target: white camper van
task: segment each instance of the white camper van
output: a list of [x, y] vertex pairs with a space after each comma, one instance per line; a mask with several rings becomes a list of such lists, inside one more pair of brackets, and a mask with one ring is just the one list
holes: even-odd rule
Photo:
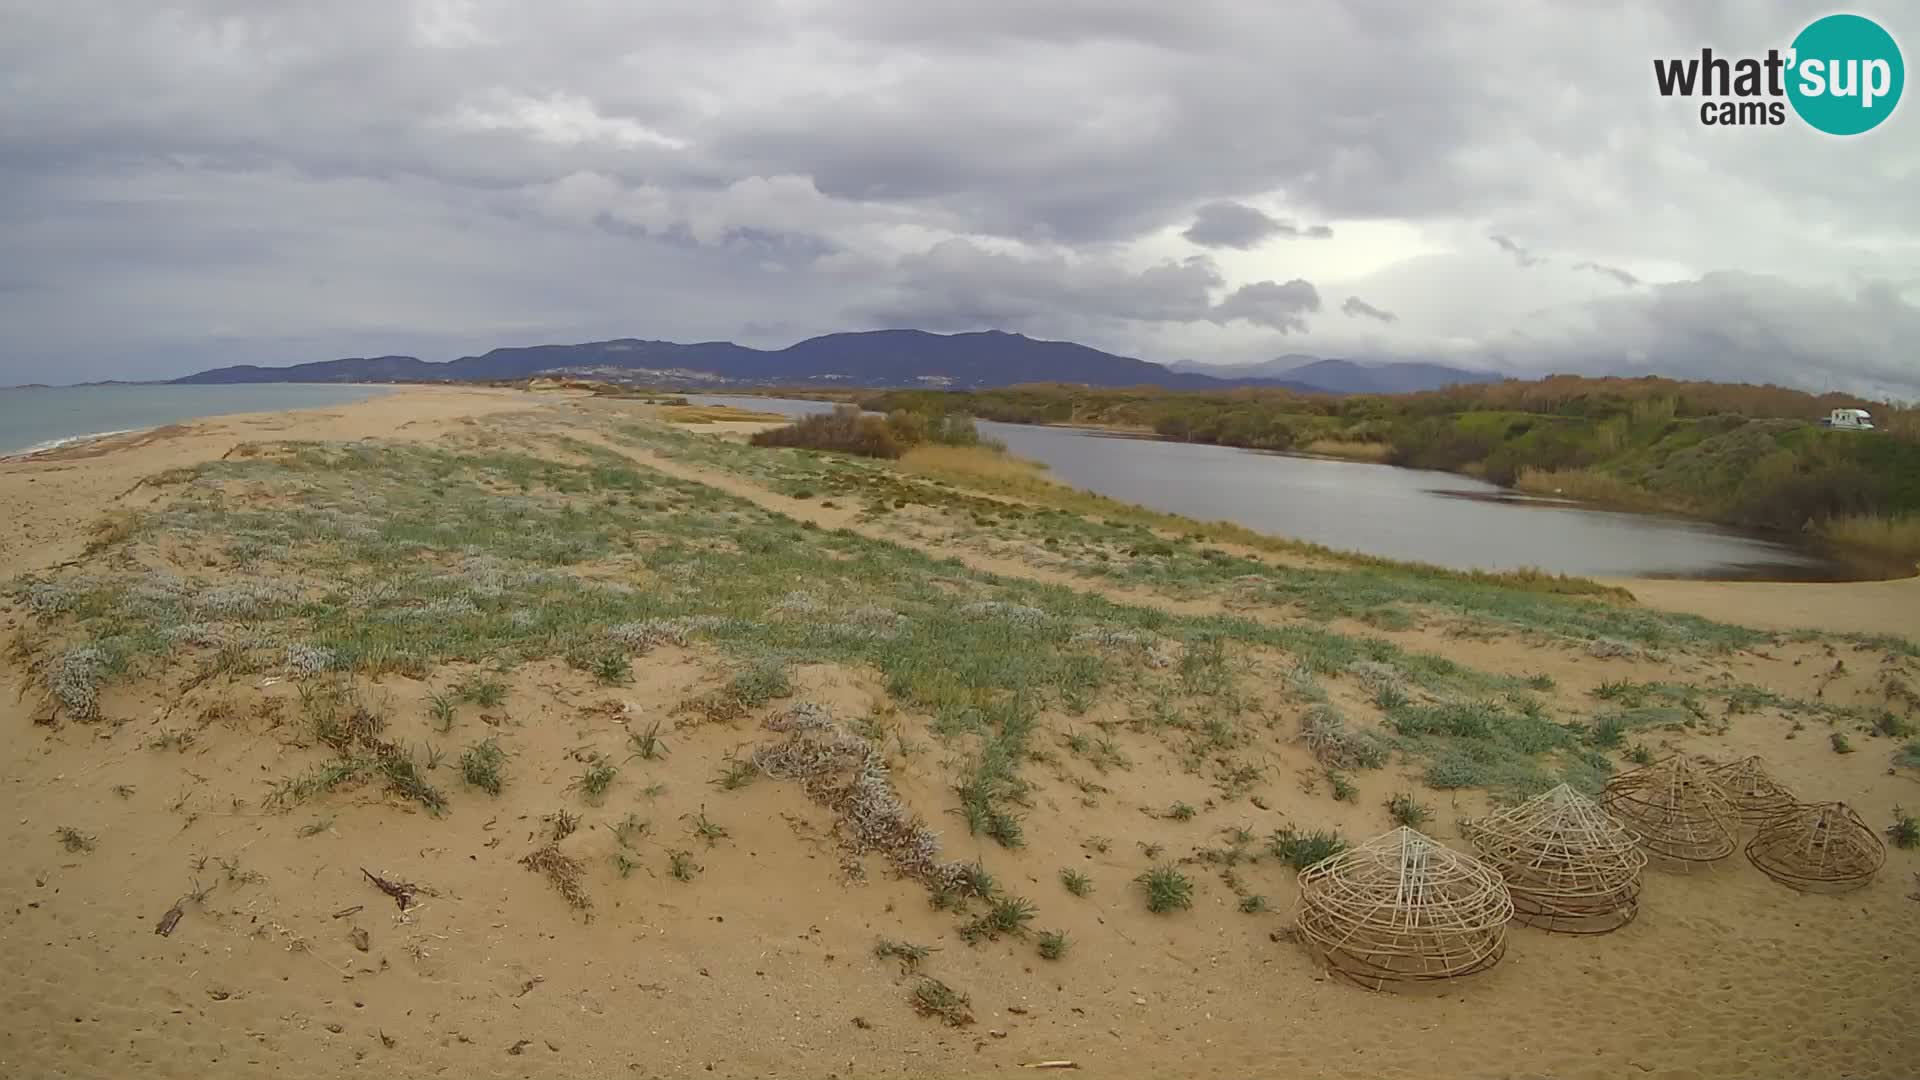
[[1857, 430], [1873, 430], [1874, 426], [1869, 413], [1865, 410], [1852, 408], [1839, 408], [1833, 410], [1827, 418], [1822, 419], [1821, 423], [1826, 426], [1838, 429]]

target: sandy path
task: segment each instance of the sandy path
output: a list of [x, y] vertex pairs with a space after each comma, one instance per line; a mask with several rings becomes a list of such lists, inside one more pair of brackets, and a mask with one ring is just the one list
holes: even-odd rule
[[[823, 506], [819, 501], [791, 498], [724, 470], [693, 465], [585, 432], [574, 435], [679, 479], [702, 484], [827, 529], [843, 528], [865, 537], [917, 550], [934, 558], [951, 558], [973, 570], [1007, 578], [1095, 593], [1120, 604], [1153, 608], [1185, 616], [1223, 615], [1281, 626], [1296, 620], [1284, 611], [1229, 606], [1218, 596], [1179, 599], [1146, 589], [1126, 588], [1063, 571], [1037, 566], [1016, 557], [998, 557], [963, 546], [943, 544], [905, 534], [884, 524], [860, 520], [860, 510], [852, 505]], [[1920, 636], [1920, 580], [1832, 585], [1644, 581], [1626, 579], [1613, 582], [1631, 588], [1647, 607], [1689, 613], [1766, 630], [1813, 629]], [[1401, 632], [1354, 626], [1343, 629], [1392, 640], [1405, 646], [1443, 655], [1456, 655], [1471, 646], [1427, 631]], [[1504, 641], [1485, 650], [1507, 662], [1482, 665], [1497, 670], [1514, 666], [1515, 647]], [[1234, 547], [1235, 554], [1261, 561], [1275, 557], [1256, 550]], [[1539, 650], [1530, 650], [1533, 669], [1541, 668]], [[1804, 589], [1846, 591], [1801, 594]], [[1902, 588], [1909, 600], [1899, 604]]]
[[375, 437], [416, 441], [436, 438], [458, 424], [492, 413], [537, 407], [554, 398], [491, 388], [404, 386], [368, 400], [320, 409], [223, 415], [79, 445], [28, 458], [0, 460], [0, 579], [56, 564], [83, 551], [92, 525], [123, 502], [143, 477], [220, 458], [241, 443], [260, 440], [351, 440]]
[[[1628, 589], [1640, 604], [1655, 610], [1696, 615], [1721, 622], [1769, 631], [1814, 630], [1837, 633], [1881, 634], [1920, 639], [1920, 576], [1900, 580], [1833, 583], [1708, 581], [1634, 578], [1597, 578], [1601, 583]], [[650, 453], [643, 456], [632, 448], [604, 441], [600, 444], [673, 475], [712, 486], [828, 528], [846, 527], [871, 538], [884, 539], [943, 557], [956, 557], [971, 568], [1044, 583], [1088, 587], [1085, 578], [1038, 568], [1017, 560], [994, 559], [960, 548], [926, 544], [884, 529], [856, 523], [857, 510], [825, 509], [813, 502], [789, 498], [721, 471], [696, 468]], [[1226, 610], [1216, 602], [1192, 606], [1159, 595], [1101, 585], [1100, 591], [1122, 602], [1153, 605], [1184, 613], [1214, 613]], [[1293, 565], [1323, 565], [1316, 560], [1287, 556], [1228, 543], [1214, 544], [1240, 557]], [[758, 423], [687, 425], [686, 430], [718, 434], [745, 434], [778, 425]], [[1035, 505], [1016, 496], [994, 495], [1000, 501], [1023, 506]]]
[[1920, 638], [1920, 577], [1889, 581], [1836, 583], [1736, 582], [1680, 580], [1616, 579], [1605, 582], [1628, 588], [1644, 606], [1665, 611], [1689, 613], [1720, 621], [1767, 630], [1812, 629], [1844, 633], [1883, 634]]
[[1118, 588], [1108, 583], [1096, 583], [1078, 575], [1039, 567], [1020, 560], [987, 555], [966, 548], [930, 542], [860, 519], [860, 508], [849, 505], [823, 506], [820, 502], [787, 497], [729, 472], [692, 465], [653, 452], [624, 445], [591, 432], [574, 432], [574, 437], [623, 455], [638, 464], [685, 481], [701, 484], [825, 529], [845, 529], [863, 537], [912, 549], [937, 559], [954, 559], [971, 570], [1033, 583], [1094, 592], [1118, 603], [1158, 608], [1177, 615], [1206, 615], [1225, 614], [1255, 618], [1250, 612], [1231, 610], [1215, 599], [1179, 599], [1148, 591]]

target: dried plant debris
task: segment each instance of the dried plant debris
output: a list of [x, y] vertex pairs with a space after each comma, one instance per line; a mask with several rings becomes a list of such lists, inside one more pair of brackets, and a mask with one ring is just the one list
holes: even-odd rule
[[400, 911], [404, 913], [411, 909], [418, 894], [424, 890], [412, 883], [382, 877], [362, 868], [363, 875], [381, 891], [394, 899]]
[[893, 789], [888, 769], [875, 744], [841, 729], [824, 708], [803, 701], [768, 720], [765, 726], [788, 734], [784, 741], [756, 746], [749, 757], [764, 774], [777, 779], [798, 780], [811, 798], [835, 811], [839, 819], [836, 830], [852, 857], [875, 851], [885, 855], [896, 871], [937, 891], [968, 896], [966, 864], [939, 862], [940, 837], [906, 807]]
[[912, 1006], [923, 1015], [937, 1017], [950, 1026], [959, 1027], [975, 1023], [969, 996], [955, 990], [939, 979], [923, 976], [914, 986], [910, 999]]
[[69, 853], [87, 853], [93, 851], [97, 841], [97, 837], [70, 826], [62, 826], [55, 830], [55, 837]]
[[549, 842], [521, 859], [521, 864], [530, 870], [543, 876], [570, 906], [581, 912], [591, 912], [592, 903], [583, 887], [584, 867], [580, 861], [562, 852], [556, 843]]

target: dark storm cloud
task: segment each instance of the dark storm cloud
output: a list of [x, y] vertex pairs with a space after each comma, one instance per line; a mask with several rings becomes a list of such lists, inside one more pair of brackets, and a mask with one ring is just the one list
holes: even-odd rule
[[1204, 257], [1162, 264], [1137, 273], [1099, 264], [1075, 264], [1062, 257], [1034, 258], [989, 251], [969, 241], [956, 239], [937, 244], [925, 253], [902, 258], [895, 269], [888, 295], [866, 309], [878, 323], [950, 330], [998, 326], [1028, 329], [1046, 317], [1063, 315], [1106, 320], [1189, 322], [1209, 317], [1211, 292], [1223, 283], [1213, 263]]
[[1765, 383], [1909, 398], [1920, 393], [1920, 366], [1913, 358], [1912, 343], [1920, 338], [1920, 309], [1885, 283], [1870, 284], [1851, 292], [1811, 290], [1778, 278], [1735, 272], [1714, 272], [1697, 280], [1660, 285], [1544, 315], [1485, 355], [1497, 366], [1516, 366], [1519, 359], [1530, 358], [1534, 370], [1573, 370], [1631, 374], [1655, 374], [1726, 381]]
[[1311, 283], [1299, 278], [1283, 283], [1264, 281], [1244, 286], [1236, 290], [1214, 308], [1210, 318], [1217, 322], [1226, 322], [1238, 319], [1285, 334], [1307, 329], [1305, 316], [1320, 311], [1321, 301], [1318, 292]]
[[1181, 234], [1188, 241], [1202, 247], [1219, 248], [1250, 249], [1275, 236], [1326, 239], [1333, 235], [1330, 226], [1318, 225], [1303, 229], [1293, 223], [1275, 218], [1254, 207], [1226, 200], [1220, 200], [1203, 205], [1196, 212], [1194, 223]]
[[1637, 286], [1641, 283], [1639, 278], [1626, 270], [1589, 261], [1584, 261], [1574, 264], [1574, 270], [1587, 270], [1611, 278], [1623, 286], [1631, 288]]
[[1387, 323], [1395, 322], [1398, 318], [1394, 313], [1374, 306], [1356, 296], [1348, 296], [1342, 305], [1341, 312], [1352, 317], [1364, 317]]
[[898, 262], [887, 297], [863, 310], [876, 323], [952, 331], [998, 326], [1024, 330], [1067, 322], [1092, 332], [1119, 324], [1228, 324], [1238, 321], [1284, 334], [1306, 329], [1306, 316], [1321, 310], [1319, 292], [1307, 280], [1263, 281], [1240, 287], [1216, 303], [1210, 298], [1224, 283], [1212, 260], [1203, 256], [1167, 262], [1136, 272], [1097, 263], [1077, 263], [1058, 257], [1029, 257], [990, 251], [964, 240], [951, 240]]

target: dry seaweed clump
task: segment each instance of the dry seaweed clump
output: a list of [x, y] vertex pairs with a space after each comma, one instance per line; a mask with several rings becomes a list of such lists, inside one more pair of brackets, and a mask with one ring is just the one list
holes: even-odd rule
[[98, 693], [110, 667], [108, 655], [101, 648], [89, 645], [69, 649], [53, 660], [46, 678], [47, 690], [69, 716], [79, 720], [96, 719], [99, 714]]
[[522, 858], [521, 864], [530, 870], [543, 876], [570, 906], [581, 912], [591, 912], [592, 903], [583, 886], [584, 866], [580, 861], [562, 852], [556, 842], [549, 842]]
[[826, 707], [810, 701], [801, 701], [767, 719], [763, 726], [777, 732], [825, 731], [835, 728], [835, 723], [830, 712]]
[[959, 1027], [975, 1023], [969, 996], [955, 990], [940, 980], [925, 975], [916, 983], [911, 996], [911, 1001], [915, 1009], [923, 1015], [937, 1017], [950, 1026]]
[[870, 852], [882, 852], [897, 872], [937, 890], [968, 894], [972, 867], [962, 863], [939, 863], [940, 838], [899, 799], [879, 751], [867, 741], [841, 729], [826, 709], [812, 702], [800, 702], [765, 721], [767, 728], [788, 734], [783, 741], [756, 746], [751, 753], [752, 763], [771, 778], [800, 781], [809, 797], [835, 811], [842, 840], [853, 859]]
[[1387, 742], [1372, 733], [1355, 731], [1348, 727], [1340, 713], [1330, 705], [1321, 704], [1311, 708], [1301, 717], [1300, 736], [1318, 762], [1330, 769], [1348, 770], [1381, 768], [1389, 756]]

